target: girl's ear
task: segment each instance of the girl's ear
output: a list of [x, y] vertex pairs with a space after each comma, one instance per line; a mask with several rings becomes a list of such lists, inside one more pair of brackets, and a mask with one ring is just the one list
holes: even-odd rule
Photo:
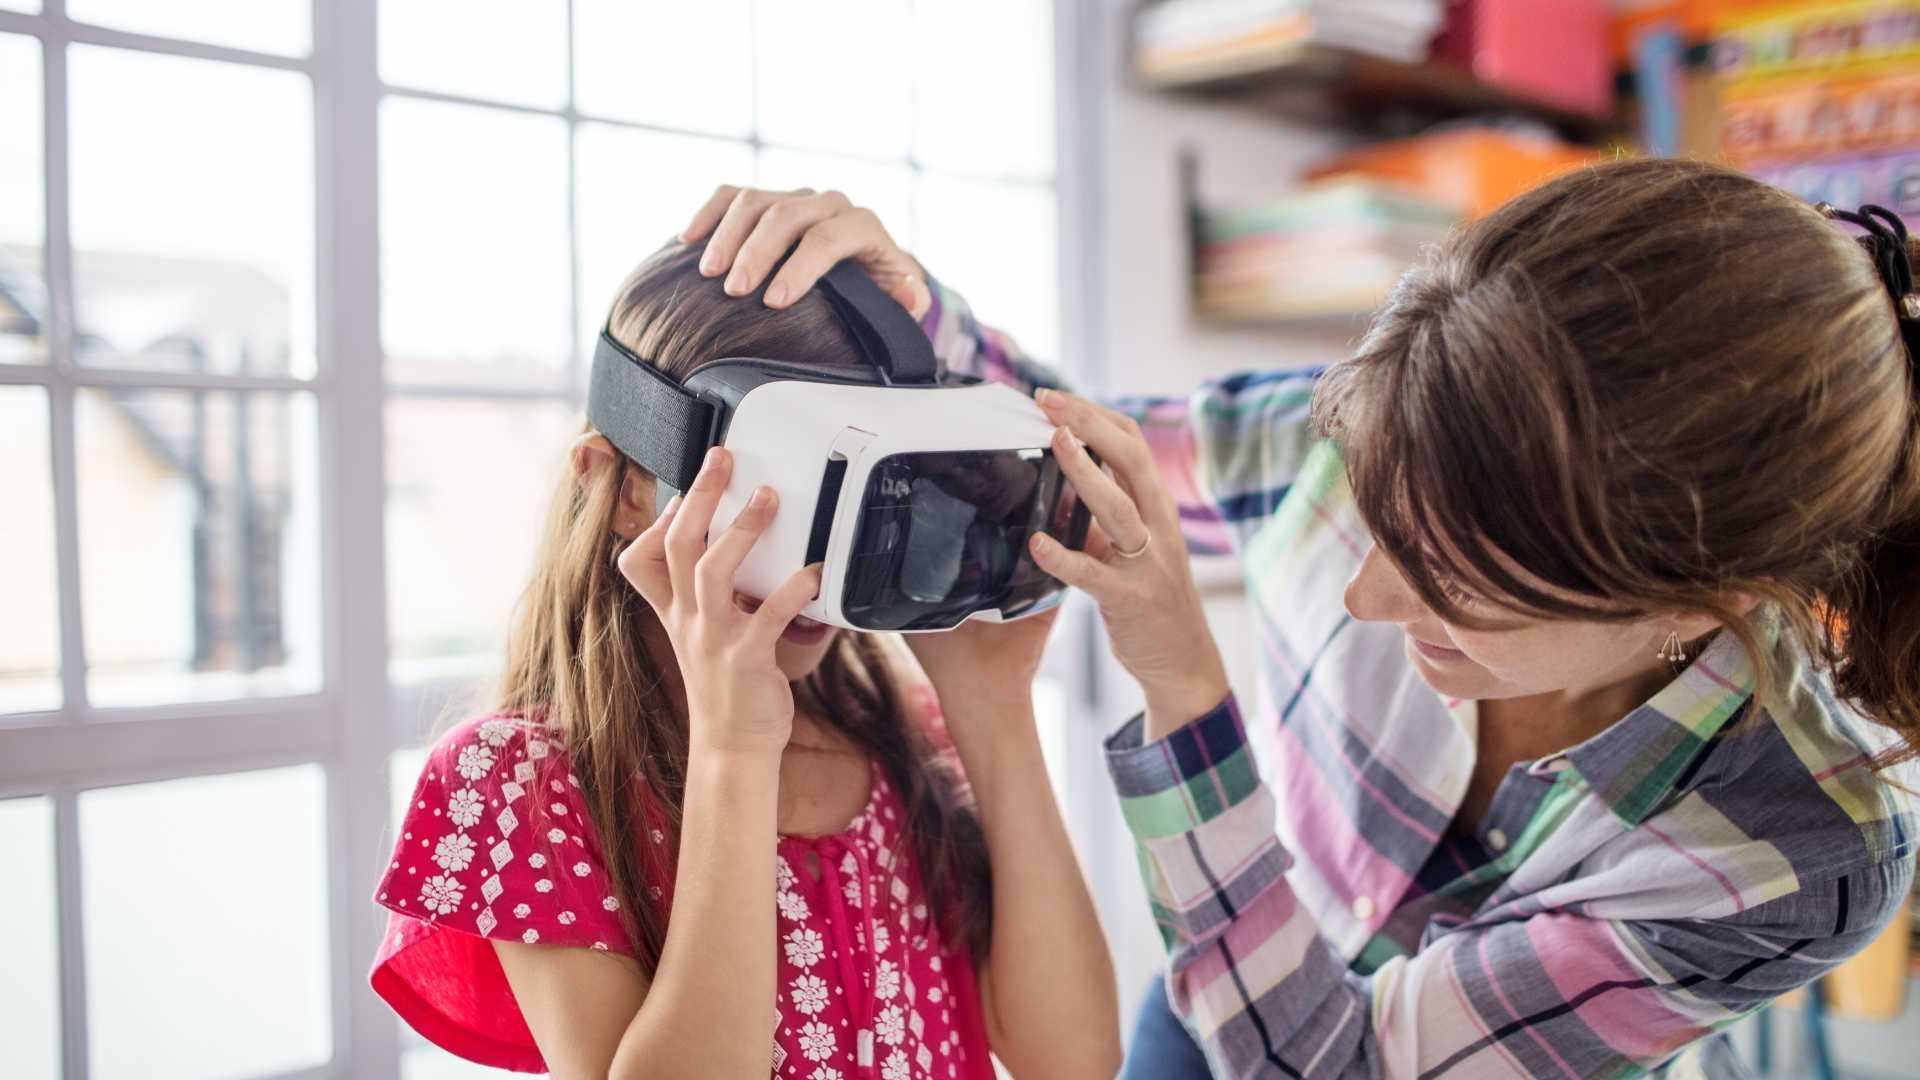
[[616, 459], [616, 454], [609, 440], [598, 432], [588, 431], [583, 433], [574, 440], [569, 449], [571, 460], [576, 476], [584, 477], [605, 466], [611, 465]]
[[[627, 468], [624, 475], [618, 504], [615, 508], [613, 531], [625, 539], [633, 540], [653, 519], [655, 485], [651, 476], [640, 468]], [[570, 448], [570, 457], [576, 476], [584, 478], [603, 468], [610, 468], [623, 461], [610, 442], [600, 433], [589, 431], [576, 438]]]

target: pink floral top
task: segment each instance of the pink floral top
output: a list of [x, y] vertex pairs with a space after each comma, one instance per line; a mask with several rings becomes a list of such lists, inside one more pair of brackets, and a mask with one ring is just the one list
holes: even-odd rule
[[[370, 977], [374, 990], [423, 1036], [459, 1056], [487, 1065], [522, 1071], [546, 1070], [488, 938], [633, 954], [586, 809], [563, 748], [545, 729], [527, 720], [491, 715], [459, 725], [436, 742], [423, 769], [375, 898], [392, 913]], [[776, 856], [779, 956], [770, 1076], [800, 1080], [990, 1080], [993, 1075], [973, 968], [965, 949], [943, 946], [931, 919], [928, 898], [900, 831], [907, 815], [899, 794], [875, 768], [869, 801], [842, 832], [824, 837], [780, 837]], [[650, 817], [646, 836], [636, 837], [655, 901], [671, 905], [673, 841]]]

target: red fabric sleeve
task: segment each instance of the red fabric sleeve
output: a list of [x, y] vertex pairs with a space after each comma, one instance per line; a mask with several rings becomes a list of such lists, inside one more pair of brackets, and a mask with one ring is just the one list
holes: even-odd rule
[[[490, 715], [449, 730], [429, 752], [374, 898], [392, 913], [370, 977], [374, 989], [417, 1032], [448, 1051], [482, 1064], [521, 1071], [545, 1071], [545, 1066], [508, 985], [489, 938], [633, 954], [579, 787], [560, 746], [537, 722]], [[663, 843], [657, 832], [641, 843]]]

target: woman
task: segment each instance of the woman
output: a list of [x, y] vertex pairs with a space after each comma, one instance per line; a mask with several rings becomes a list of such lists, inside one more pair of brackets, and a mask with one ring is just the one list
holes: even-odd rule
[[[1880, 223], [1868, 254], [1820, 212], [1752, 179], [1706, 164], [1642, 160], [1589, 169], [1549, 183], [1462, 230], [1403, 280], [1353, 357], [1319, 373], [1245, 375], [1204, 387], [1189, 401], [1138, 402], [1114, 412], [1054, 391], [1041, 403], [1073, 436], [1055, 444], [1113, 546], [1104, 559], [1036, 546], [1045, 567], [1098, 599], [1118, 658], [1142, 684], [1148, 708], [1109, 741], [1110, 763], [1172, 957], [1166, 992], [1218, 1076], [1621, 1076], [1656, 1069], [1738, 1072], [1720, 1029], [1829, 969], [1879, 934], [1912, 884], [1916, 802], [1890, 771], [1920, 745], [1920, 448], [1904, 231]], [[914, 267], [871, 223], [804, 197], [718, 197], [689, 229], [749, 287], [784, 234], [809, 237], [772, 286], [793, 296], [842, 253], [911, 273]], [[1232, 548], [1244, 562], [1266, 661], [1254, 703], [1232, 697], [1195, 599], [1185, 544]], [[1079, 454], [1080, 440], [1112, 467], [1110, 480]], [[949, 298], [940, 324], [964, 326]]]

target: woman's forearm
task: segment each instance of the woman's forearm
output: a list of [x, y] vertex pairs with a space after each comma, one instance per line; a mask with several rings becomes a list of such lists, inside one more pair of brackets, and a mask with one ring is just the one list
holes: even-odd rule
[[779, 754], [704, 752], [696, 748], [689, 760], [672, 917], [648, 997], [623, 1037], [610, 1075], [637, 1078], [763, 1078], [768, 1074], [775, 1021], [776, 971], [775, 852]]
[[993, 866], [993, 936], [982, 982], [993, 1049], [1016, 1078], [1111, 1078], [1119, 1067], [1121, 1052], [1115, 978], [1106, 943], [1045, 768], [1029, 700], [998, 705], [977, 702], [964, 707], [984, 713], [975, 718], [949, 712], [949, 722], [977, 802]]

